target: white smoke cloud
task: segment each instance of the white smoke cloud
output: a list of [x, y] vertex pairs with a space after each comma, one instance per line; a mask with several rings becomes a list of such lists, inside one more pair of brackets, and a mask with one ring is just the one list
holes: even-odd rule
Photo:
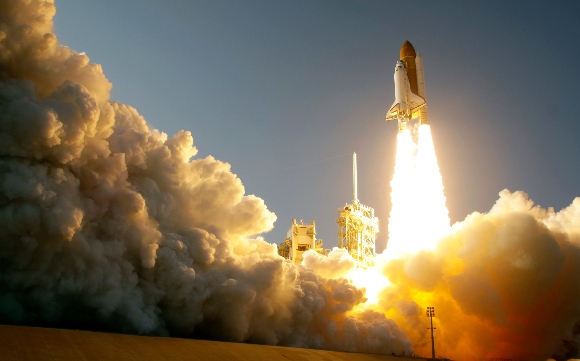
[[[134, 108], [108, 100], [111, 85], [98, 65], [90, 63], [88, 57], [59, 44], [51, 30], [55, 7], [51, 1], [0, 1], [0, 322], [193, 337], [364, 352], [395, 353], [412, 352], [411, 343], [402, 330], [382, 313], [356, 308], [365, 301], [365, 292], [341, 276], [340, 268], [321, 276], [305, 267], [293, 265], [276, 254], [276, 247], [259, 238], [247, 238], [271, 230], [276, 217], [258, 196], [248, 195], [228, 164], [212, 158], [193, 158], [197, 153], [191, 133], [183, 130], [171, 137], [150, 127]], [[346, 258], [344, 268], [353, 267]]]
[[348, 250], [335, 247], [329, 252], [328, 256], [321, 255], [313, 250], [309, 250], [303, 254], [303, 265], [310, 270], [323, 277], [330, 278], [352, 278], [352, 273], [356, 268], [356, 262], [348, 252]]

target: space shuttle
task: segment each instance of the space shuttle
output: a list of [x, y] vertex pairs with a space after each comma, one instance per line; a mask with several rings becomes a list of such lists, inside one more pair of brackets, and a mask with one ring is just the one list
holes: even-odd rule
[[388, 112], [386, 116], [387, 121], [394, 120], [398, 120], [398, 125], [399, 133], [405, 130], [407, 122], [413, 119], [419, 119], [421, 124], [428, 124], [425, 85], [422, 57], [415, 50], [413, 46], [409, 41], [405, 41], [400, 50], [400, 60], [397, 61], [394, 74], [395, 92], [395, 100]]

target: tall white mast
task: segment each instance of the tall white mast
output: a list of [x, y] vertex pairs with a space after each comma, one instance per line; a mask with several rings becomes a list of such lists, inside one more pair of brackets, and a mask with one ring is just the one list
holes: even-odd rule
[[355, 203], [358, 202], [357, 191], [357, 163], [356, 152], [354, 152], [353, 155], [353, 194], [354, 198], [353, 200]]
[[357, 188], [357, 158], [356, 153], [353, 153], [353, 200], [352, 204], [347, 204], [343, 207], [338, 209], [338, 216], [337, 221], [338, 229], [338, 242], [339, 248], [344, 248], [357, 261], [357, 267], [367, 268], [372, 266], [376, 255], [375, 246], [376, 234], [379, 230], [378, 223], [378, 219], [374, 214], [374, 209], [360, 203], [358, 199]]

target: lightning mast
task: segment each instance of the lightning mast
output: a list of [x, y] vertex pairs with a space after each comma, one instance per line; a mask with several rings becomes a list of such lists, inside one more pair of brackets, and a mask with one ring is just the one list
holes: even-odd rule
[[358, 202], [357, 191], [357, 167], [356, 152], [354, 152], [353, 155], [353, 202]]
[[338, 210], [338, 215], [337, 224], [339, 228], [338, 233], [338, 242], [339, 248], [345, 248], [356, 261], [358, 266], [365, 268], [373, 265], [375, 256], [375, 239], [378, 232], [378, 218], [374, 216], [374, 209], [364, 205], [359, 202], [357, 192], [357, 164], [356, 153], [353, 153], [353, 199], [352, 204], [348, 204]]

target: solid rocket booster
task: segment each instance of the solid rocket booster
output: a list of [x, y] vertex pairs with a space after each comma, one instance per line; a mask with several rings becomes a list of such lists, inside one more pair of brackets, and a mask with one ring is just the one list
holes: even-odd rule
[[386, 121], [398, 119], [399, 132], [404, 130], [407, 122], [413, 119], [420, 119], [420, 124], [428, 124], [425, 85], [422, 57], [415, 50], [413, 46], [409, 41], [405, 41], [400, 51], [400, 60], [396, 63], [394, 75], [395, 91], [395, 101], [389, 110], [386, 116]]

